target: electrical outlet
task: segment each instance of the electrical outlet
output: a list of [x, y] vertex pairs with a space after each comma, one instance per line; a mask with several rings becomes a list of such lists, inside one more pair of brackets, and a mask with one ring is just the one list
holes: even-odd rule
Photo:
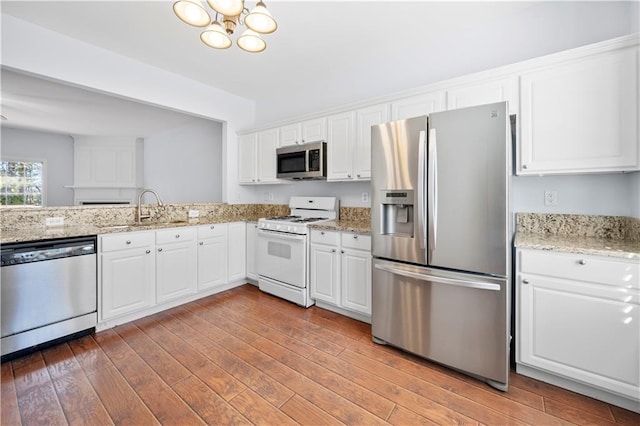
[[547, 206], [556, 206], [557, 204], [557, 191], [553, 190], [546, 190], [544, 193], [544, 204]]
[[198, 218], [199, 216], [199, 210], [189, 210], [188, 213], [188, 218]]
[[273, 192], [269, 192], [269, 201], [273, 201], [274, 200], [274, 196]]
[[361, 195], [361, 201], [364, 203], [368, 203], [369, 201], [369, 193], [367, 192], [363, 192]]
[[50, 218], [46, 218], [45, 221], [45, 226], [47, 227], [64, 226], [64, 217], [52, 217]]

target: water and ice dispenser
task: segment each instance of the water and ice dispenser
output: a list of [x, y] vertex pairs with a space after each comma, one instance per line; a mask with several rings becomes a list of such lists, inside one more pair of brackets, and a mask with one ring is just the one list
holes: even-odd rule
[[381, 235], [391, 235], [413, 238], [414, 230], [414, 190], [382, 190], [379, 197], [380, 201], [381, 216]]

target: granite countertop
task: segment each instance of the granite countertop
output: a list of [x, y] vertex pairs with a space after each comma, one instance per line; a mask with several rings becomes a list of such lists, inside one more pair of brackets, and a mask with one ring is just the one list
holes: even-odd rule
[[191, 219], [187, 221], [161, 222], [150, 222], [142, 225], [128, 224], [116, 224], [112, 225], [108, 224], [98, 226], [90, 225], [67, 225], [60, 227], [49, 227], [39, 226], [20, 228], [16, 228], [10, 231], [3, 231], [0, 240], [0, 244], [31, 241], [96, 235], [153, 230], [159, 229], [172, 228], [244, 221], [254, 221], [258, 219], [253, 217], [239, 216], [227, 216], [216, 218], [207, 218]]
[[333, 231], [337, 231], [352, 232], [362, 234], [371, 234], [371, 225], [370, 220], [362, 220], [354, 219], [352, 220], [342, 220], [325, 222], [310, 224], [309, 227], [315, 229], [320, 229]]
[[555, 235], [525, 232], [517, 232], [515, 237], [514, 244], [516, 248], [524, 248], [545, 250], [579, 254], [596, 255], [629, 259], [640, 260], [640, 242], [620, 239], [586, 236]]

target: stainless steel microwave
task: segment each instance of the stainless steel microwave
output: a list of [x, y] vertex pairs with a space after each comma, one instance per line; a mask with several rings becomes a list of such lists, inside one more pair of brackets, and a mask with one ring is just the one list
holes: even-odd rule
[[282, 179], [293, 179], [297, 180], [306, 179], [326, 179], [327, 171], [326, 159], [327, 147], [324, 141], [282, 147], [276, 149], [277, 161], [277, 178]]

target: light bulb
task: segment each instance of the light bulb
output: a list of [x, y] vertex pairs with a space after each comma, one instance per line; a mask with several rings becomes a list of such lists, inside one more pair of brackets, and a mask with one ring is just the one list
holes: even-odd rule
[[199, 27], [204, 27], [210, 24], [211, 20], [209, 15], [204, 8], [200, 0], [180, 0], [173, 4], [173, 10], [177, 17], [187, 24]]
[[203, 43], [211, 47], [218, 49], [225, 49], [231, 46], [232, 42], [229, 36], [219, 23], [215, 20], [208, 29], [201, 33], [200, 37]]

